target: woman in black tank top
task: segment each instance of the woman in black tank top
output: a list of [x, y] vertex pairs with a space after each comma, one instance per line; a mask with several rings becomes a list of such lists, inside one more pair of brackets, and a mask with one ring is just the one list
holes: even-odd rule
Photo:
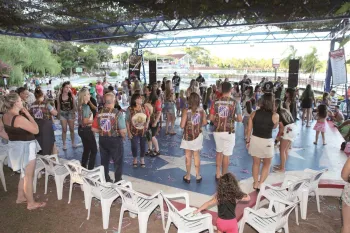
[[[253, 159], [253, 163], [252, 172], [254, 181], [253, 185], [254, 189], [259, 189], [259, 185], [265, 181], [268, 175], [271, 163], [272, 158], [274, 155], [274, 141], [272, 137], [272, 130], [278, 126], [279, 120], [279, 115], [275, 112], [274, 99], [274, 95], [270, 93], [266, 93], [261, 97], [261, 101], [260, 109], [255, 112], [251, 113], [248, 124], [247, 137], [247, 146], [248, 152], [252, 155]], [[263, 166], [260, 177], [260, 182], [259, 179], [259, 173], [261, 161], [263, 158]]]
[[[13, 170], [16, 171], [21, 170], [21, 176], [18, 187], [19, 186], [16, 204], [27, 203], [27, 209], [31, 210], [46, 206], [46, 202], [35, 202], [33, 195], [33, 181], [36, 162], [36, 153], [40, 150], [40, 146], [35, 139], [34, 135], [39, 133], [38, 125], [28, 111], [23, 107], [21, 99], [17, 93], [12, 93], [8, 95], [0, 97], [0, 111], [5, 113], [0, 122], [0, 136], [9, 140], [9, 157]], [[21, 112], [25, 117], [21, 116]]]
[[73, 148], [75, 148], [76, 147], [75, 142], [74, 132], [75, 112], [76, 112], [75, 99], [71, 91], [71, 85], [69, 81], [68, 82], [64, 82], [62, 85], [61, 92], [58, 96], [57, 105], [58, 116], [61, 122], [62, 130], [62, 134], [63, 150], [67, 150], [66, 143], [67, 125], [68, 123]]

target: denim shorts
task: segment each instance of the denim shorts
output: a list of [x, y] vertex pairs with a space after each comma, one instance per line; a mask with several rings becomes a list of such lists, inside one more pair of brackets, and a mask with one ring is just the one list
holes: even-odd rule
[[60, 120], [75, 120], [75, 112], [73, 111], [62, 111], [61, 109], [60, 114]]

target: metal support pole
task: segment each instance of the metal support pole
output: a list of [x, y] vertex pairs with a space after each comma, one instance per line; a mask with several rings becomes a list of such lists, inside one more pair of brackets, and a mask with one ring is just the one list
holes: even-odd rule
[[137, 42], [135, 47], [138, 49], [138, 54], [142, 55], [141, 56], [141, 62], [140, 75], [142, 75], [143, 76], [144, 84], [148, 83], [146, 81], [146, 76], [145, 72], [144, 61], [143, 51], [144, 50], [140, 49], [140, 45], [139, 42]]
[[[332, 88], [332, 71], [330, 57], [328, 58], [327, 67], [326, 76], [324, 86], [324, 91], [326, 92], [330, 92]], [[330, 46], [330, 51], [333, 51], [335, 47], [335, 39], [332, 39]], [[334, 37], [334, 33], [333, 31], [331, 36]]]
[[274, 81], [278, 80], [277, 79], [277, 68], [275, 66], [275, 74]]

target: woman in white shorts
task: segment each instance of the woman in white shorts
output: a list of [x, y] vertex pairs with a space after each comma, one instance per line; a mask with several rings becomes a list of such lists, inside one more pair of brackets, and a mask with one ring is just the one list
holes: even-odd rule
[[342, 194], [342, 203], [343, 201], [342, 208], [343, 225], [341, 233], [346, 233], [350, 232], [350, 182], [350, 158], [348, 158], [342, 170], [341, 176], [346, 183]]
[[[274, 140], [272, 137], [272, 130], [278, 126], [279, 120], [279, 115], [275, 113], [274, 98], [273, 94], [269, 93], [265, 93], [261, 98], [260, 109], [256, 111], [251, 113], [248, 124], [247, 136], [247, 140], [246, 140], [248, 152], [253, 156], [253, 161], [252, 172], [254, 181], [253, 186], [254, 189], [259, 190], [260, 183], [263, 183], [266, 179], [269, 173], [272, 158], [274, 155]], [[263, 165], [259, 182], [259, 173], [261, 162], [263, 159]]]
[[180, 147], [185, 150], [186, 160], [186, 167], [187, 173], [183, 178], [183, 182], [190, 183], [192, 154], [193, 153], [195, 165], [196, 175], [196, 182], [199, 183], [203, 180], [200, 174], [200, 151], [203, 146], [203, 140], [202, 127], [206, 125], [207, 123], [206, 115], [204, 111], [200, 106], [200, 96], [196, 93], [193, 92], [189, 97], [188, 104], [189, 102], [189, 107], [185, 110], [183, 112], [181, 120], [180, 127], [184, 129], [183, 138]]
[[[20, 180], [18, 186], [18, 191], [16, 203], [19, 204], [26, 204], [28, 210], [32, 210], [43, 207], [47, 204], [44, 202], [35, 202], [33, 195], [33, 181], [36, 162], [36, 155], [41, 149], [39, 144], [35, 139], [34, 135], [39, 133], [39, 128], [37, 124], [26, 108], [23, 107], [21, 99], [18, 94], [12, 93], [8, 95], [0, 97], [0, 112], [5, 112], [0, 122], [0, 136], [9, 140], [9, 148], [8, 152], [9, 156], [9, 163], [14, 171], [21, 171]], [[20, 113], [25, 115], [21, 117]]]
[[293, 117], [289, 111], [281, 106], [281, 100], [276, 98], [275, 102], [275, 106], [279, 115], [279, 124], [280, 146], [280, 165], [278, 165], [274, 166], [274, 172], [285, 172], [285, 167], [286, 161], [288, 157], [288, 152], [294, 139], [296, 135], [296, 128]]

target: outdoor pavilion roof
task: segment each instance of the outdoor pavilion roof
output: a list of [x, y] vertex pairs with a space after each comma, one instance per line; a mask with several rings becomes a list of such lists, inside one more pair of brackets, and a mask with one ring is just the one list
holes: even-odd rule
[[308, 30], [324, 29], [335, 30], [344, 19], [350, 18], [349, 12], [338, 12], [343, 4], [349, 4], [348, 0], [121, 0], [117, 1], [111, 0], [3, 0], [0, 4], [0, 34], [39, 38], [64, 41], [93, 42], [107, 42], [113, 44], [123, 44], [133, 42], [147, 34], [159, 34], [163, 36], [171, 36], [184, 30], [198, 30], [216, 28], [223, 28], [227, 30], [241, 26], [249, 27], [273, 25], [285, 30], [291, 30], [295, 29]]

